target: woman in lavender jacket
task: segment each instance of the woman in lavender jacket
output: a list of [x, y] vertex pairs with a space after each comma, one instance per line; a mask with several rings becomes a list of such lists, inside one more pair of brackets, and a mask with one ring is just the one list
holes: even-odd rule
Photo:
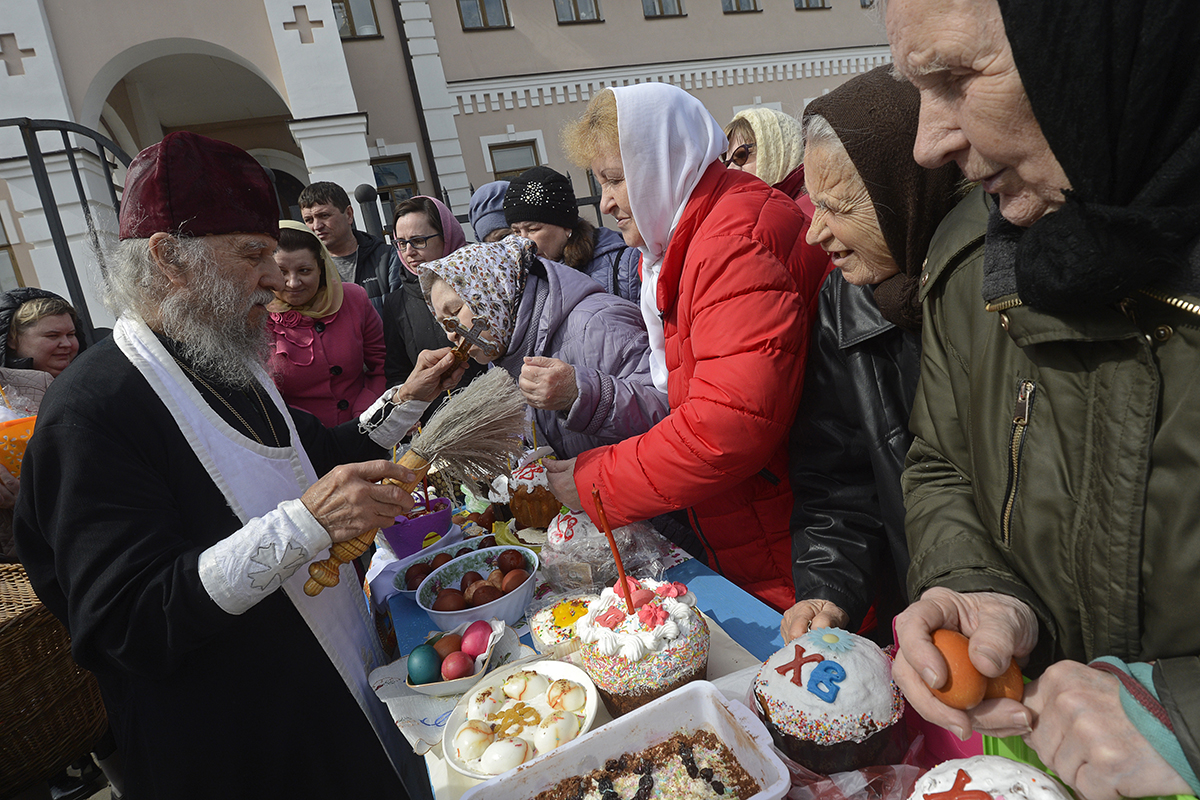
[[[483, 337], [495, 346], [491, 353], [472, 345], [470, 354], [477, 362], [494, 364], [513, 374], [533, 412], [539, 444], [549, 444], [560, 458], [571, 458], [583, 451], [645, 432], [668, 413], [667, 396], [654, 387], [649, 372], [649, 345], [639, 307], [606, 291], [591, 278], [559, 263], [537, 258], [534, 243], [513, 235], [497, 243], [469, 245], [448, 256], [424, 265], [420, 284], [436, 320], [454, 318], [464, 328], [478, 333], [485, 321], [490, 332]], [[457, 344], [460, 335], [451, 333], [450, 340]]]

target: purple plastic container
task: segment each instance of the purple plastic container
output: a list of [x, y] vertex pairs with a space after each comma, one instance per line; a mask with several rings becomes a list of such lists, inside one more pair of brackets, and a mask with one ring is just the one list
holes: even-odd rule
[[432, 512], [410, 519], [398, 518], [397, 524], [384, 529], [382, 533], [394, 551], [398, 559], [403, 559], [434, 543], [433, 536], [440, 537], [446, 535], [451, 523], [451, 504], [448, 498], [434, 498]]

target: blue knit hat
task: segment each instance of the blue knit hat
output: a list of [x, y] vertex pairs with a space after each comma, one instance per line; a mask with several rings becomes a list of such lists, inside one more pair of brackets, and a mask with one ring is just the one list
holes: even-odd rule
[[478, 242], [482, 242], [488, 234], [498, 229], [508, 227], [503, 210], [503, 202], [510, 182], [501, 180], [485, 184], [475, 191], [470, 201], [468, 216]]

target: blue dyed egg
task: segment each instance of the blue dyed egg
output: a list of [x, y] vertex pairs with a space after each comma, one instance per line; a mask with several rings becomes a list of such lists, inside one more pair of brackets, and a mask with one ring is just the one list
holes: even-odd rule
[[410, 682], [415, 685], [423, 684], [441, 680], [441, 658], [433, 647], [427, 644], [423, 644], [414, 648], [408, 658], [407, 667]]

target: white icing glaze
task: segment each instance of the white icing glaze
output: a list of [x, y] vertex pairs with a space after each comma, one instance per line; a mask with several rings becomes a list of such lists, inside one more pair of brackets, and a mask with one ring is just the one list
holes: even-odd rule
[[970, 758], [951, 760], [938, 765], [921, 777], [917, 782], [910, 800], [922, 800], [929, 794], [947, 791], [953, 787], [959, 769], [964, 770], [970, 779], [964, 788], [968, 790], [984, 790], [996, 800], [1070, 800], [1068, 793], [1050, 776], [1030, 766], [999, 756], [978, 756]]
[[[876, 644], [866, 639], [839, 629], [815, 629], [790, 642], [770, 657], [761, 668], [754, 682], [754, 691], [767, 699], [773, 723], [786, 733], [826, 744], [849, 739], [860, 741], [874, 731], [891, 725], [898, 719], [903, 707], [891, 676], [891, 660]], [[831, 702], [809, 689], [813, 672], [830, 661], [844, 669], [845, 677], [836, 682], [836, 694]], [[819, 654], [824, 660], [805, 663], [800, 667], [799, 684], [794, 681], [792, 669], [782, 674], [777, 669], [796, 661], [798, 644], [803, 648], [805, 657]], [[833, 686], [827, 681], [819, 688], [827, 692]], [[826, 634], [834, 639], [832, 643], [824, 641]]]
[[563, 511], [552, 521], [547, 529], [547, 538], [550, 543], [556, 545], [561, 545], [575, 536], [580, 535], [594, 536], [599, 534], [599, 530], [584, 513], [577, 515]]
[[[700, 621], [693, 609], [696, 601], [694, 594], [689, 591], [679, 597], [661, 597], [661, 606], [668, 614], [667, 620], [652, 630], [647, 630], [635, 613], [628, 616], [613, 630], [595, 622], [596, 618], [613, 606], [625, 610], [625, 598], [610, 586], [589, 607], [588, 611], [576, 624], [576, 634], [583, 642], [594, 643], [599, 652], [610, 657], [619, 655], [630, 661], [639, 661], [651, 652], [661, 652], [692, 630]], [[639, 581], [642, 587], [653, 591], [667, 583], [644, 579]]]
[[493, 726], [485, 721], [474, 719], [469, 719], [460, 726], [453, 739], [456, 755], [461, 760], [470, 760], [480, 758], [486, 749], [494, 740]]
[[532, 492], [534, 488], [539, 486], [548, 490], [550, 489], [547, 472], [542, 464], [530, 463], [514, 471], [509, 482], [511, 490], [514, 494], [518, 488], [525, 487], [528, 491]]
[[494, 775], [510, 770], [534, 757], [536, 753], [533, 745], [527, 740], [520, 738], [509, 738], [496, 741], [489, 745], [481, 757], [480, 766], [481, 771]]
[[539, 753], [546, 752], [577, 737], [580, 729], [578, 717], [569, 711], [554, 711], [542, 720], [533, 734], [533, 742]]

